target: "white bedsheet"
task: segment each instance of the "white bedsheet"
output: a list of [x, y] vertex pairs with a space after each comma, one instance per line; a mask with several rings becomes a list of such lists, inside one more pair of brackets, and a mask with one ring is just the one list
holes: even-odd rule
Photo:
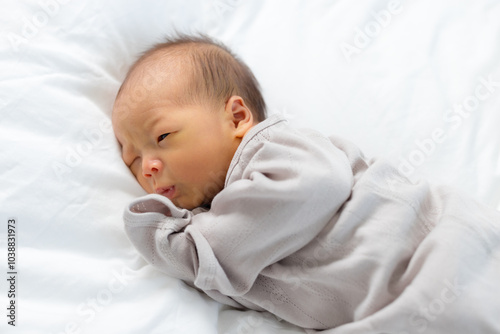
[[[368, 156], [387, 156], [412, 178], [425, 177], [436, 183], [447, 183], [500, 210], [500, 91], [500, 3], [496, 0], [459, 1], [453, 0], [388, 1], [220, 0], [157, 1], [149, 0], [70, 1], [66, 0], [14, 1], [2, 0], [0, 16], [0, 275], [1, 333], [183, 333], [224, 334], [263, 333], [304, 333], [300, 329], [279, 321], [271, 315], [225, 308], [180, 282], [156, 272], [141, 259], [124, 234], [121, 216], [124, 205], [144, 193], [122, 162], [110, 125], [110, 113], [115, 95], [126, 72], [136, 55], [175, 29], [184, 32], [202, 31], [225, 42], [248, 63], [261, 83], [271, 112], [284, 113], [294, 125], [309, 127], [348, 138], [362, 148]], [[7, 281], [7, 220], [12, 218], [17, 221], [16, 294], [16, 327], [8, 325], [9, 285]]]

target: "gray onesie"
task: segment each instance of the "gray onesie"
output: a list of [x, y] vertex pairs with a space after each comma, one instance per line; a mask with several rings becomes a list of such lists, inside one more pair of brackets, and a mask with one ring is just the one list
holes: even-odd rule
[[426, 182], [411, 183], [392, 166], [383, 160], [368, 161], [354, 145], [338, 138], [324, 136], [316, 132], [292, 129], [280, 116], [273, 116], [253, 127], [246, 135], [233, 158], [227, 174], [224, 189], [214, 198], [209, 210], [188, 210], [176, 208], [167, 198], [153, 194], [136, 199], [126, 209], [124, 215], [126, 232], [134, 245], [148, 262], [168, 275], [181, 279], [222, 303], [261, 311], [266, 310], [287, 321], [312, 331], [333, 328], [330, 333], [473, 333], [481, 326], [482, 333], [500, 332], [500, 320], [491, 324], [500, 312], [500, 213], [461, 196], [443, 187], [432, 187]]

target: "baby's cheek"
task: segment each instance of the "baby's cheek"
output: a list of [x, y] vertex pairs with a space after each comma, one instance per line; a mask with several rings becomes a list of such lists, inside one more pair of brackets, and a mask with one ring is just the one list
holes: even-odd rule
[[155, 193], [155, 190], [151, 187], [150, 183], [145, 180], [144, 177], [138, 177], [136, 178], [143, 189], [148, 193]]
[[132, 173], [135, 177], [137, 181], [144, 190], [148, 193], [155, 193], [154, 188], [153, 190], [149, 182], [143, 177], [141, 172], [135, 172], [131, 167], [131, 171]]

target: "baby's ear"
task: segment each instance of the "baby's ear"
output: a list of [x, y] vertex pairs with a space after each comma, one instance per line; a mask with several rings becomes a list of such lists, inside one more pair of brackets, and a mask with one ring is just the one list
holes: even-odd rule
[[235, 127], [235, 133], [237, 137], [242, 138], [246, 133], [254, 124], [254, 120], [253, 115], [249, 108], [246, 105], [242, 97], [238, 96], [232, 96], [228, 101], [226, 105], [226, 112], [230, 113], [233, 122]]

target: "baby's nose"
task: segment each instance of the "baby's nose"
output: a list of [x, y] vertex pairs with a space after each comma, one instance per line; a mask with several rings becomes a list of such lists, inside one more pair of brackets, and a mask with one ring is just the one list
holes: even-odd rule
[[143, 169], [143, 173], [144, 177], [148, 178], [158, 174], [161, 170], [162, 168], [162, 164], [160, 160], [156, 159], [145, 159]]

